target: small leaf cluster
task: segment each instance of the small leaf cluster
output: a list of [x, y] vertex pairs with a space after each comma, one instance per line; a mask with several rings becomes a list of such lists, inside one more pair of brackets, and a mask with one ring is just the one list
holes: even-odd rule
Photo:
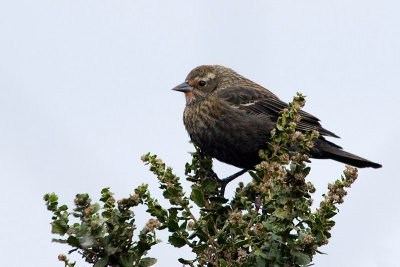
[[[44, 196], [47, 208], [53, 213], [52, 222], [52, 233], [57, 234], [63, 238], [53, 239], [54, 242], [66, 244], [72, 247], [69, 254], [76, 251], [81, 254], [82, 258], [87, 262], [92, 264], [96, 267], [111, 266], [117, 266], [126, 267], [139, 266], [143, 267], [153, 265], [157, 260], [153, 258], [144, 257], [153, 245], [159, 242], [156, 238], [155, 229], [160, 225], [153, 219], [150, 220], [134, 240], [134, 233], [136, 229], [133, 207], [137, 206], [143, 202], [143, 198], [147, 199], [151, 198], [147, 190], [147, 185], [142, 185], [135, 190], [135, 194], [131, 195], [116, 202], [109, 188], [104, 188], [101, 192], [100, 204], [91, 202], [88, 194], [77, 194], [74, 200], [75, 207], [72, 211], [68, 211], [68, 207], [64, 205], [59, 206], [58, 201], [58, 197], [53, 193]], [[66, 255], [60, 254], [58, 258], [66, 264], [64, 265], [70, 267], [75, 266], [75, 262], [70, 262]], [[70, 221], [76, 221], [74, 224]]]

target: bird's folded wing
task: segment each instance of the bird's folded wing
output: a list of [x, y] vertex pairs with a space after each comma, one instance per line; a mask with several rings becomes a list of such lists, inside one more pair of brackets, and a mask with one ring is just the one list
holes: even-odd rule
[[[231, 105], [235, 106], [237, 108], [244, 110], [250, 114], [263, 114], [269, 116], [271, 120], [276, 121], [280, 115], [279, 112], [286, 108], [289, 109], [289, 105], [279, 99], [268, 91], [260, 89], [255, 89], [251, 87], [243, 86], [233, 86], [216, 92], [218, 98], [222, 99]], [[320, 135], [336, 137], [338, 138], [338, 136], [328, 130], [324, 129], [319, 122], [319, 119], [312, 115], [300, 109], [299, 114], [301, 117], [301, 121], [297, 124], [296, 129], [302, 131], [310, 131], [315, 130], [319, 131]]]

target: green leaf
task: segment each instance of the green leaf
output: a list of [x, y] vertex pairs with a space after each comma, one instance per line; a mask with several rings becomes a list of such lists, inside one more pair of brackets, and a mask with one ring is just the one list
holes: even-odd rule
[[182, 258], [178, 258], [178, 261], [183, 264], [191, 264], [195, 261], [191, 260], [186, 260]]
[[58, 196], [53, 193], [49, 195], [48, 194], [48, 198], [49, 202], [57, 202], [58, 200]]
[[148, 257], [147, 258], [143, 258], [140, 260], [139, 267], [146, 267], [154, 265], [157, 261], [157, 259]]
[[268, 256], [259, 249], [257, 250], [256, 250], [252, 253], [256, 256], [260, 256], [259, 257], [265, 258]]
[[308, 176], [309, 173], [311, 169], [310, 167], [307, 167], [302, 171], [304, 176]]
[[112, 255], [117, 253], [118, 249], [118, 247], [114, 247], [110, 245], [108, 246], [106, 246], [106, 251], [107, 255]]
[[125, 253], [120, 255], [120, 261], [123, 266], [124, 267], [131, 267], [133, 266], [134, 256], [131, 254], [130, 254]]
[[179, 228], [181, 231], [185, 231], [187, 227], [187, 221], [184, 221], [179, 227]]
[[267, 263], [266, 259], [263, 258], [259, 256], [257, 258], [256, 256], [256, 261], [257, 265], [255, 266], [268, 266]]
[[284, 115], [280, 118], [282, 118], [281, 124], [282, 124], [283, 127], [286, 123], [286, 116]]
[[204, 207], [205, 206], [205, 202], [203, 194], [199, 189], [195, 188], [193, 188], [190, 198], [190, 199], [194, 201], [196, 205], [200, 207]]
[[170, 232], [174, 232], [179, 229], [179, 225], [178, 225], [177, 221], [176, 221], [172, 219], [171, 218], [168, 222], [168, 229]]
[[172, 187], [165, 189], [163, 193], [163, 196], [168, 199], [172, 197], [175, 197], [181, 195], [181, 190], [175, 187]]
[[74, 236], [69, 236], [67, 240], [67, 243], [72, 246], [75, 247], [80, 247], [80, 244], [78, 239]]
[[295, 258], [296, 263], [300, 265], [306, 265], [310, 263], [311, 262], [311, 258], [307, 255], [298, 251], [291, 251], [291, 253]]
[[63, 205], [59, 207], [59, 211], [66, 211], [68, 209], [67, 205]]
[[196, 253], [200, 253], [204, 251], [208, 246], [208, 244], [203, 244], [198, 246], [197, 246], [192, 249], [192, 251]]
[[139, 250], [143, 252], [149, 250], [150, 250], [151, 246], [147, 243], [142, 241], [139, 241], [137, 247], [138, 245]]
[[219, 264], [220, 262], [221, 267], [226, 267], [227, 266], [227, 262], [223, 259], [219, 259]]
[[250, 176], [258, 183], [262, 181], [262, 180], [255, 172], [251, 171], [249, 171]]
[[197, 236], [201, 241], [205, 242], [209, 239], [208, 238], [207, 234], [203, 231], [198, 229], [199, 230], [197, 230], [192, 234], [189, 236], [189, 239], [194, 238], [192, 237]]
[[106, 218], [110, 218], [111, 216], [111, 212], [107, 211], [103, 211], [101, 215]]
[[319, 243], [324, 241], [324, 236], [322, 232], [323, 231], [318, 231], [316, 235], [316, 241]]
[[69, 243], [66, 241], [68, 240], [60, 239], [56, 239], [54, 238], [50, 241], [53, 242], [63, 244]]
[[94, 267], [105, 267], [108, 263], [108, 256], [106, 256], [104, 257], [99, 259], [94, 265]]
[[209, 199], [212, 203], [217, 204], [224, 204], [228, 202], [229, 200], [223, 197], [210, 197]]
[[204, 193], [209, 194], [215, 191], [217, 187], [217, 184], [215, 180], [207, 179], [203, 182], [202, 186], [204, 191]]
[[175, 234], [174, 234], [170, 236], [168, 240], [170, 244], [172, 244], [174, 246], [180, 248], [178, 247], [183, 247], [186, 243], [186, 241], [182, 238]]
[[282, 209], [278, 209], [275, 211], [275, 215], [279, 218], [284, 219], [288, 218], [290, 214], [289, 211]]
[[246, 240], [242, 240], [235, 242], [235, 247], [240, 248], [238, 247], [242, 247], [246, 244], [250, 243], [250, 240], [248, 239], [244, 239]]
[[84, 248], [88, 248], [93, 246], [95, 242], [95, 239], [91, 236], [84, 236], [80, 238], [79, 239], [80, 246], [82, 246]]
[[97, 203], [94, 204], [90, 206], [94, 207], [93, 208], [93, 213], [95, 213], [99, 211], [100, 209], [100, 205]]
[[324, 236], [325, 234], [326, 238], [330, 238], [331, 236], [331, 235], [328, 231], [324, 231]]
[[51, 223], [52, 227], [52, 233], [55, 233], [60, 235], [64, 235], [67, 231], [69, 227], [67, 224], [67, 222], [63, 220], [56, 220]]

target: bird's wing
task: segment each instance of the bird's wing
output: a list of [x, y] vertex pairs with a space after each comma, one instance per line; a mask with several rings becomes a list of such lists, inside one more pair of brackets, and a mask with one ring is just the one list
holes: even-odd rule
[[[250, 114], [263, 114], [269, 116], [271, 120], [276, 121], [280, 115], [279, 112], [286, 108], [290, 108], [288, 104], [280, 100], [274, 95], [269, 93], [269, 91], [260, 89], [256, 89], [246, 86], [232, 86], [216, 92], [218, 98], [222, 99], [235, 107], [244, 110]], [[323, 128], [319, 122], [319, 119], [312, 115], [300, 109], [299, 114], [302, 118], [295, 128], [301, 131], [310, 131], [315, 130], [319, 131], [320, 135], [330, 136], [339, 138], [338, 136], [331, 132]]]

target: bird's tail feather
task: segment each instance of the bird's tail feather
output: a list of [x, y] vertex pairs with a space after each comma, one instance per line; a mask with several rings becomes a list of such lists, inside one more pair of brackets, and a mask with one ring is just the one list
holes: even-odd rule
[[382, 166], [381, 164], [370, 161], [364, 158], [360, 157], [356, 155], [342, 150], [334, 147], [330, 147], [326, 149], [323, 150], [323, 154], [328, 158], [356, 167], [361, 168], [368, 167], [377, 168], [381, 168]]
[[327, 159], [331, 159], [360, 168], [368, 167], [377, 168], [383, 167], [382, 165], [371, 161], [351, 153], [345, 151], [341, 149], [341, 147], [323, 138], [319, 138], [314, 142], [314, 146], [311, 150], [311, 154], [313, 158]]

